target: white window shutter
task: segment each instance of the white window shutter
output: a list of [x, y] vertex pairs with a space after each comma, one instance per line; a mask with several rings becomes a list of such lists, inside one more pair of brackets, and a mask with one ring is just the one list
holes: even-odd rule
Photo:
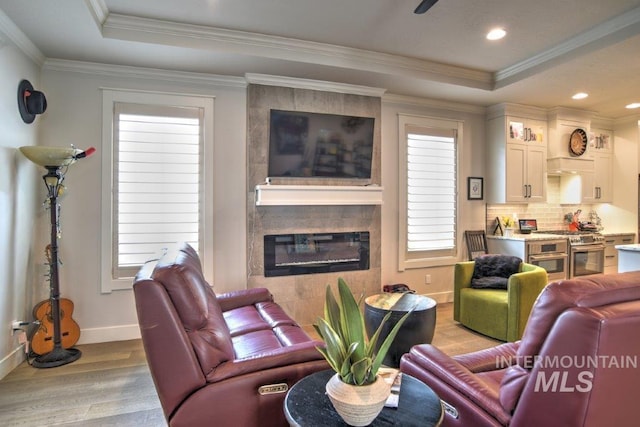
[[116, 103], [114, 114], [114, 160], [113, 227], [114, 231], [113, 278], [133, 276], [142, 264], [167, 247], [177, 242], [187, 242], [198, 250], [200, 239], [202, 176], [202, 111], [198, 108], [183, 108]]
[[455, 247], [456, 232], [456, 147], [454, 135], [450, 131], [448, 136], [442, 136], [442, 131], [426, 131], [419, 133], [408, 133], [407, 138], [407, 248], [408, 252], [417, 251], [447, 250]]

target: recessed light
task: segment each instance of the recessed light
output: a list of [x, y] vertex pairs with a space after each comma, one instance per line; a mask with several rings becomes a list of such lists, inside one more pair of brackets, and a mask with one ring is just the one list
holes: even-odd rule
[[631, 109], [640, 108], [640, 103], [636, 102], [637, 103], [632, 103], [627, 105], [626, 107], [627, 109]]
[[572, 97], [572, 99], [577, 100], [583, 99], [588, 97], [589, 96], [588, 94], [583, 92], [581, 92], [574, 94]]
[[492, 41], [501, 39], [506, 36], [506, 31], [502, 28], [496, 28], [489, 31], [489, 32], [486, 36], [487, 39]]

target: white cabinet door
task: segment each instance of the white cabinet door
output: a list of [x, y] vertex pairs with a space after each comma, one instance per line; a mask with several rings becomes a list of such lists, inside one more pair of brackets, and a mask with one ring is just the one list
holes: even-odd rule
[[546, 202], [546, 150], [544, 146], [513, 143], [507, 144], [506, 163], [506, 202]]
[[611, 153], [603, 152], [599, 152], [594, 155], [594, 167], [595, 171], [594, 175], [595, 193], [595, 201], [598, 203], [610, 203], [613, 201], [612, 170], [612, 163], [613, 159]]
[[547, 177], [546, 168], [547, 162], [546, 149], [544, 146], [530, 145], [529, 144], [527, 152], [527, 165], [526, 172], [527, 176], [526, 180], [528, 185], [526, 197], [527, 201], [532, 202], [546, 202], [546, 191]]
[[506, 189], [506, 202], [526, 202], [526, 189], [527, 148], [524, 144], [507, 144], [506, 157], [506, 174], [505, 181]]

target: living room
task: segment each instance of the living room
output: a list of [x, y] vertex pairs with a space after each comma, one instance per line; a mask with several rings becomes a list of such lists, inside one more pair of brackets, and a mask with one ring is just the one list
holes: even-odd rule
[[[7, 273], [0, 288], [0, 321], [7, 325], [17, 319], [30, 319], [33, 305], [49, 296], [46, 275], [47, 212], [42, 206], [44, 194], [40, 170], [19, 154], [18, 147], [27, 145], [97, 147], [97, 154], [70, 167], [65, 182], [68, 189], [61, 201], [60, 278], [62, 295], [75, 301], [74, 317], [81, 327], [81, 344], [140, 338], [130, 280], [113, 284], [105, 275], [104, 254], [110, 253], [109, 230], [104, 224], [104, 208], [109, 199], [109, 183], [104, 180], [105, 153], [110, 141], [104, 137], [104, 91], [115, 90], [141, 96], [150, 93], [177, 94], [213, 100], [212, 128], [205, 165], [207, 210], [202, 256], [205, 274], [217, 293], [265, 285], [295, 319], [309, 325], [320, 312], [324, 285], [335, 280], [334, 273], [269, 279], [262, 276], [261, 227], [276, 229], [267, 214], [279, 216], [300, 231], [306, 221], [314, 225], [311, 231], [328, 230], [316, 222], [320, 216], [338, 228], [329, 231], [346, 231], [366, 226], [375, 238], [369, 277], [353, 271], [344, 277], [367, 288], [367, 294], [380, 290], [383, 284], [402, 283], [443, 303], [452, 301], [453, 262], [403, 270], [399, 265], [399, 135], [398, 115], [437, 118], [462, 123], [463, 131], [459, 144], [457, 230], [458, 260], [465, 257], [462, 230], [487, 228], [487, 201], [467, 199], [467, 177], [486, 177], [486, 106], [507, 102], [530, 105], [533, 94], [515, 99], [506, 96], [489, 104], [466, 101], [456, 96], [446, 97], [434, 89], [431, 96], [413, 96], [386, 91], [384, 82], [395, 78], [384, 75], [379, 86], [340, 81], [338, 70], [330, 73], [334, 78], [319, 79], [319, 72], [282, 74], [257, 72], [249, 66], [240, 74], [171, 68], [174, 45], [131, 42], [135, 54], [161, 56], [168, 67], [163, 69], [134, 59], [128, 63], [87, 61], [84, 57], [45, 56], [28, 38], [29, 30], [12, 21], [9, 10], [44, 7], [41, 1], [27, 7], [2, 2], [0, 28], [0, 79], [4, 82], [0, 93], [2, 140], [0, 153], [1, 177], [0, 264]], [[265, 160], [253, 158], [266, 141], [257, 139], [252, 117], [252, 108], [280, 108], [357, 115], [362, 111], [363, 98], [376, 104], [365, 112], [376, 119], [378, 157], [374, 157], [372, 183], [382, 187], [382, 205], [335, 207], [256, 207], [254, 187], [267, 179], [266, 169], [253, 166]], [[614, 203], [596, 206], [608, 231], [637, 231], [638, 114], [625, 109], [616, 116], [604, 116], [615, 129]], [[16, 103], [16, 91], [21, 80], [26, 79], [47, 96], [48, 108], [31, 126], [21, 122]], [[6, 333], [0, 345], [0, 378], [25, 360], [16, 336]], [[560, 185], [558, 177], [548, 177], [549, 211], [558, 210]], [[430, 85], [398, 71], [397, 80], [407, 80], [406, 86]], [[90, 6], [82, 5], [87, 19], [80, 24], [96, 30]], [[280, 90], [297, 103], [286, 104], [283, 100], [264, 102]], [[637, 6], [636, 1], [617, 5], [620, 13]], [[194, 46], [195, 54], [212, 54], [207, 48]], [[505, 204], [504, 214], [512, 214], [514, 207]], [[454, 84], [444, 84], [452, 93], [458, 90]], [[118, 2], [93, 2], [116, 6]]]

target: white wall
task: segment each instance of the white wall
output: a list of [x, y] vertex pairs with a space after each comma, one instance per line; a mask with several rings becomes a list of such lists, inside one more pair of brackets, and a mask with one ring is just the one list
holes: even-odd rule
[[[98, 342], [136, 338], [139, 334], [133, 294], [131, 289], [102, 293], [100, 283], [100, 222], [102, 182], [101, 177], [102, 88], [143, 90], [214, 97], [214, 182], [205, 184], [214, 186], [213, 226], [213, 245], [204, 248], [203, 263], [213, 263], [213, 277], [207, 277], [217, 293], [246, 287], [246, 239], [245, 235], [246, 213], [246, 169], [246, 86], [243, 79], [138, 69], [61, 61], [48, 61], [42, 70], [42, 84], [47, 96], [49, 108], [41, 123], [42, 129], [40, 144], [50, 146], [65, 146], [73, 144], [80, 148], [95, 146], [98, 150], [96, 154], [71, 166], [64, 181], [68, 189], [62, 200], [60, 254], [63, 264], [60, 270], [61, 295], [74, 301], [75, 307], [73, 318], [81, 328], [80, 343]], [[41, 285], [37, 290], [46, 298], [45, 288]], [[44, 197], [44, 185], [40, 194]]]
[[[459, 170], [458, 243], [460, 250], [458, 256], [460, 260], [466, 259], [463, 231], [469, 229], [485, 229], [485, 201], [468, 201], [466, 197], [467, 176], [484, 177], [485, 127], [484, 108], [465, 105], [393, 96], [383, 97], [382, 113], [382, 184], [384, 188], [382, 212], [382, 284], [404, 283], [421, 294], [428, 295], [440, 302], [453, 301], [453, 266], [410, 269], [398, 272], [398, 143], [398, 113], [435, 118], [463, 121], [463, 138], [459, 146]], [[427, 274], [431, 275], [431, 284], [425, 284], [425, 278]]]
[[24, 353], [16, 337], [10, 333], [10, 323], [14, 320], [23, 320], [31, 317], [32, 289], [34, 278], [32, 242], [36, 206], [35, 189], [39, 182], [35, 167], [16, 148], [26, 145], [35, 145], [40, 117], [32, 124], [28, 125], [23, 122], [19, 114], [17, 104], [17, 91], [19, 83], [22, 79], [28, 79], [36, 89], [40, 89], [40, 67], [20, 51], [0, 30], [0, 133], [0, 343], [0, 379], [24, 359]]

